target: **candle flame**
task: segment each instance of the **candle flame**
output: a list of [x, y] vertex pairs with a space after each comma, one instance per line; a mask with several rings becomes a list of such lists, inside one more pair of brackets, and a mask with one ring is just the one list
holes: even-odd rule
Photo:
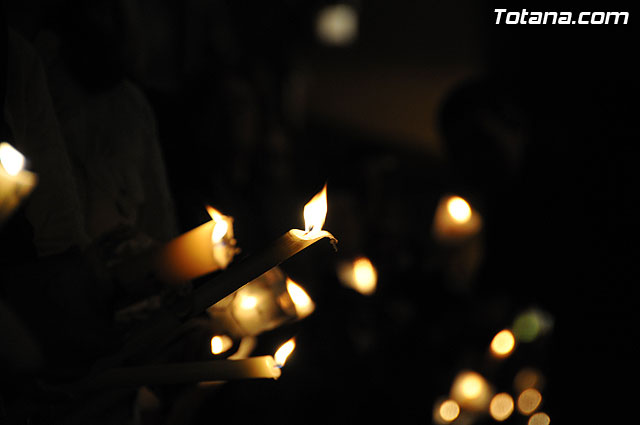
[[216, 335], [211, 338], [211, 352], [215, 355], [220, 354], [228, 350], [233, 344], [231, 338], [226, 335]]
[[295, 347], [295, 340], [296, 339], [292, 338], [281, 345], [275, 353], [274, 358], [277, 366], [280, 367], [284, 366], [288, 357], [293, 351]]
[[513, 334], [510, 330], [506, 329], [497, 333], [494, 337], [490, 345], [491, 351], [495, 356], [500, 357], [506, 357], [510, 355], [514, 348], [515, 344], [515, 339]]
[[287, 278], [287, 291], [295, 307], [296, 312], [300, 318], [304, 318], [313, 312], [315, 308], [315, 305], [305, 290], [299, 285], [289, 278]]
[[460, 406], [453, 400], [449, 399], [442, 402], [438, 410], [439, 415], [443, 422], [451, 422], [455, 420], [459, 416], [460, 410]]
[[318, 193], [305, 205], [303, 213], [305, 224], [305, 233], [317, 233], [321, 231], [324, 224], [327, 212], [327, 185], [325, 184], [322, 190]]
[[239, 302], [240, 309], [241, 308], [245, 310], [251, 310], [257, 306], [258, 302], [258, 298], [252, 295], [243, 295]]
[[514, 409], [514, 402], [512, 397], [507, 393], [503, 392], [495, 395], [492, 399], [490, 403], [489, 410], [491, 417], [497, 421], [503, 421], [507, 419], [512, 413]]
[[14, 176], [20, 173], [24, 166], [25, 161], [25, 157], [21, 153], [8, 143], [2, 142], [0, 145], [0, 163], [5, 170], [9, 175]]
[[457, 222], [462, 224], [467, 222], [470, 220], [472, 212], [470, 207], [467, 201], [462, 198], [458, 196], [453, 196], [448, 200], [447, 205], [447, 210], [452, 219]]
[[213, 243], [219, 243], [224, 237], [227, 234], [229, 226], [228, 218], [222, 214], [217, 210], [211, 206], [207, 205], [206, 209], [214, 223], [214, 227], [213, 229], [211, 238]]
[[353, 266], [354, 289], [364, 295], [370, 295], [375, 292], [377, 281], [377, 272], [369, 259], [365, 257], [360, 257], [354, 261]]
[[485, 411], [489, 406], [493, 392], [491, 386], [483, 376], [473, 371], [463, 371], [457, 375], [452, 385], [450, 395], [453, 400], [460, 404], [461, 408], [467, 409], [473, 411]]

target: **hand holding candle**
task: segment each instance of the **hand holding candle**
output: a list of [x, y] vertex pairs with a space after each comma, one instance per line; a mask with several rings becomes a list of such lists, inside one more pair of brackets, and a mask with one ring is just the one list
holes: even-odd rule
[[34, 173], [24, 170], [25, 159], [23, 155], [9, 144], [1, 141], [0, 146], [0, 223], [6, 219], [27, 195], [32, 191], [35, 186], [37, 181], [37, 177]]

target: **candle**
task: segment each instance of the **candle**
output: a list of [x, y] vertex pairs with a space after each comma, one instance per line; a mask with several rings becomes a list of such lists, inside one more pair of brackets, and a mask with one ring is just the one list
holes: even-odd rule
[[227, 272], [215, 277], [207, 284], [202, 285], [194, 291], [192, 308], [194, 312], [201, 312], [267, 271], [278, 265], [294, 255], [321, 240], [328, 237], [334, 245], [338, 242], [332, 234], [322, 229], [327, 211], [326, 184], [323, 189], [304, 206], [305, 231], [298, 229], [292, 229], [273, 242], [269, 247], [255, 255], [249, 257], [235, 267], [231, 267]]
[[0, 224], [4, 221], [30, 192], [32, 191], [37, 182], [37, 177], [34, 173], [24, 170], [25, 159], [23, 155], [7, 142], [0, 142]]
[[155, 275], [158, 279], [168, 283], [177, 283], [187, 281], [221, 269], [225, 269], [231, 261], [237, 251], [236, 242], [233, 236], [233, 219], [220, 213], [212, 207], [207, 208], [212, 220], [174, 239], [160, 247], [155, 253], [153, 257], [152, 267]]
[[277, 266], [207, 309], [208, 314], [211, 318], [213, 332], [227, 333], [235, 338], [241, 338], [247, 336], [254, 336], [268, 330], [273, 329], [285, 322], [303, 318], [312, 313], [315, 307], [313, 302], [304, 289], [285, 275]]
[[143, 385], [151, 385], [195, 383], [202, 381], [224, 381], [246, 379], [278, 379], [282, 373], [280, 368], [272, 355], [266, 355], [237, 360], [217, 360], [176, 364], [151, 365], [143, 366], [118, 368], [107, 370], [79, 385], [80, 389], [98, 389], [108, 387], [135, 387]]
[[269, 355], [240, 359], [233, 359], [175, 364], [151, 365], [110, 369], [98, 374], [75, 386], [72, 390], [98, 389], [108, 387], [126, 387], [131, 386], [173, 384], [250, 379], [278, 379], [281, 375], [281, 369], [295, 347], [295, 339], [291, 338], [277, 349], [273, 356]]
[[120, 351], [100, 362], [101, 367], [118, 365], [123, 361], [149, 351], [179, 335], [180, 326], [188, 319], [197, 315], [254, 279], [315, 243], [327, 237], [335, 247], [337, 241], [331, 233], [322, 230], [327, 210], [326, 184], [321, 192], [314, 196], [304, 208], [305, 230], [292, 229], [273, 242], [269, 247], [232, 266], [224, 272], [203, 283], [182, 300], [169, 308], [160, 312], [132, 332]]
[[435, 237], [438, 241], [446, 243], [456, 243], [466, 240], [480, 232], [482, 225], [482, 219], [479, 213], [471, 208], [467, 201], [458, 196], [447, 196], [442, 198], [437, 207], [435, 212], [432, 230]]

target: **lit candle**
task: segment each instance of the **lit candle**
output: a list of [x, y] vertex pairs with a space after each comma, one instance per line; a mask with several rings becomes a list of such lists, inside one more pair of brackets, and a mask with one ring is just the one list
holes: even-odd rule
[[37, 177], [34, 173], [24, 170], [25, 159], [23, 155], [7, 142], [0, 142], [0, 223], [2, 223], [34, 188], [37, 182]]
[[164, 282], [175, 283], [187, 281], [227, 267], [237, 251], [236, 244], [233, 234], [233, 219], [220, 213], [212, 207], [207, 207], [211, 220], [161, 246], [154, 254], [152, 266], [156, 277]]
[[109, 369], [81, 383], [72, 389], [78, 390], [97, 389], [109, 387], [135, 387], [143, 385], [153, 385], [191, 383], [206, 381], [223, 381], [247, 379], [278, 379], [281, 375], [281, 369], [289, 356], [295, 348], [295, 342], [293, 338], [280, 346], [273, 356], [269, 355], [240, 359], [172, 364], [152, 365]]
[[334, 247], [337, 241], [330, 232], [322, 230], [327, 210], [326, 184], [321, 192], [315, 195], [304, 208], [305, 231], [293, 229], [286, 233], [264, 250], [248, 257], [243, 261], [233, 265], [223, 273], [217, 275], [203, 283], [182, 300], [169, 308], [159, 312], [131, 334], [122, 349], [108, 358], [102, 359], [100, 367], [115, 366], [125, 360], [136, 356], [168, 341], [179, 334], [180, 327], [184, 321], [199, 314], [246, 284], [299, 252], [324, 238], [329, 238]]
[[231, 268], [225, 273], [215, 277], [207, 284], [201, 286], [193, 293], [193, 311], [201, 312], [267, 271], [324, 238], [329, 238], [334, 245], [338, 242], [332, 234], [322, 229], [326, 218], [327, 208], [326, 184], [323, 189], [310, 200], [304, 207], [305, 230], [292, 229], [273, 242], [268, 248], [248, 258], [236, 266]]
[[247, 336], [254, 336], [278, 326], [288, 321], [304, 318], [313, 312], [315, 305], [304, 289], [285, 275], [277, 266], [265, 273], [217, 303], [208, 308], [207, 311], [212, 320], [212, 328], [214, 332], [227, 333], [235, 338], [241, 338]]
[[448, 243], [453, 243], [465, 240], [479, 233], [482, 226], [482, 219], [479, 213], [471, 208], [467, 201], [458, 196], [447, 196], [442, 198], [437, 207], [435, 212], [432, 231], [435, 237], [438, 241]]
[[296, 339], [292, 338], [280, 346], [277, 350], [274, 355], [275, 363], [276, 361], [276, 366], [280, 368], [284, 366], [286, 361], [291, 354], [295, 348], [296, 344], [295, 345], [295, 340]]
[[278, 379], [282, 373], [272, 355], [267, 355], [237, 360], [216, 360], [201, 362], [194, 362], [179, 364], [169, 364], [119, 368], [108, 370], [92, 378], [87, 382], [79, 386], [83, 389], [98, 389], [108, 387], [135, 387], [143, 385], [179, 384], [188, 383], [194, 383], [202, 381], [224, 381], [246, 379]]

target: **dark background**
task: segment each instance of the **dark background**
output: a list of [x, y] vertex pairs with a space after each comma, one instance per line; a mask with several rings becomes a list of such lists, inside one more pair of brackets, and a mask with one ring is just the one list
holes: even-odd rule
[[[236, 235], [244, 257], [292, 227], [301, 227], [301, 207], [327, 180], [329, 211], [325, 226], [340, 240], [338, 254], [320, 243], [284, 264], [285, 270], [308, 289], [317, 306], [316, 313], [301, 323], [263, 335], [256, 352], [268, 353], [289, 334], [296, 333], [298, 347], [277, 382], [233, 382], [211, 392], [183, 423], [235, 422], [240, 423], [363, 423], [390, 417], [394, 423], [429, 423], [434, 400], [447, 394], [454, 376], [463, 368], [483, 372], [500, 391], [510, 391], [514, 374], [525, 365], [539, 368], [546, 377], [543, 409], [556, 422], [576, 423], [578, 416], [599, 412], [624, 417], [632, 411], [623, 381], [637, 369], [636, 215], [638, 118], [637, 15], [630, 5], [610, 3], [498, 4], [494, 2], [351, 1], [359, 16], [357, 39], [348, 47], [328, 47], [315, 39], [313, 21], [325, 2], [171, 1], [137, 1], [135, 19], [123, 28], [123, 40], [110, 33], [98, 36], [104, 45], [138, 43], [120, 70], [140, 86], [153, 106], [181, 231], [206, 221], [203, 205], [208, 202], [235, 218]], [[447, 192], [463, 195], [484, 217], [484, 258], [478, 272], [461, 288], [452, 284], [445, 273], [446, 256], [432, 239], [431, 226], [437, 201]], [[518, 346], [513, 356], [499, 363], [487, 357], [487, 346], [496, 332], [509, 326], [519, 312], [534, 305], [554, 317], [553, 333], [535, 342]], [[630, 11], [629, 25], [495, 25], [496, 7], [545, 11]], [[105, 53], [83, 38], [86, 23], [72, 13], [73, 1], [56, 10], [32, 3], [9, 5], [14, 26], [29, 38], [32, 22], [57, 16], [79, 25], [65, 28], [78, 37], [79, 51], [98, 58]], [[334, 271], [337, 261], [366, 254], [379, 269], [378, 291], [369, 298], [339, 285]], [[515, 413], [506, 423], [525, 423], [525, 417]]]

